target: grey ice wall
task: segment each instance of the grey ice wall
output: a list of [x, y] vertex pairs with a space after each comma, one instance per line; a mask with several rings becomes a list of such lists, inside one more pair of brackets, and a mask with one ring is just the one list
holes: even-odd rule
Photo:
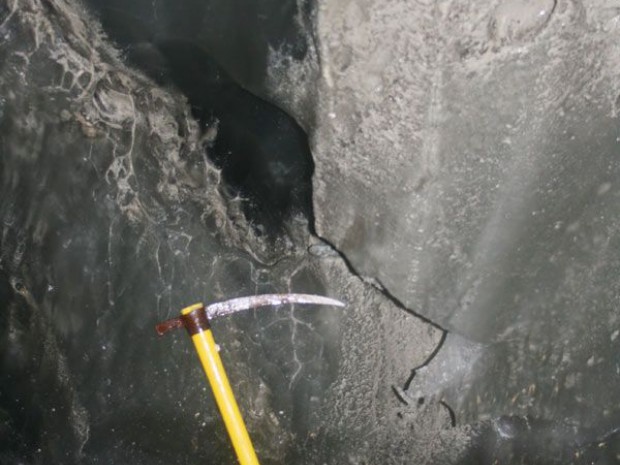
[[[9, 462], [231, 463], [232, 452], [187, 340], [180, 337], [157, 340], [151, 326], [189, 302], [284, 290], [318, 292], [347, 300], [348, 310], [286, 308], [219, 321], [214, 328], [263, 463], [502, 463], [614, 460], [620, 415], [618, 409], [618, 212], [618, 7], [607, 1], [412, 2], [408, 1], [253, 2], [238, 18], [233, 10], [244, 3], [149, 1], [100, 4], [111, 21], [137, 17], [114, 47], [88, 11], [75, 1], [0, 1], [0, 148], [2, 155], [0, 302], [2, 309], [0, 427], [5, 433], [0, 458]], [[238, 199], [228, 198], [218, 170], [208, 161], [208, 143], [178, 89], [160, 86], [123, 62], [123, 45], [163, 35], [191, 40], [208, 49], [243, 86], [288, 110], [308, 133], [315, 166], [313, 181], [316, 232], [334, 247], [309, 234], [307, 220], [296, 218], [276, 244], [262, 240], [245, 221]], [[450, 332], [432, 360], [442, 332], [408, 312], [422, 315]], [[457, 414], [454, 428], [446, 404]]]
[[460, 358], [448, 360], [450, 351], [441, 351], [425, 382], [421, 372], [409, 391], [413, 394], [436, 389], [451, 402], [460, 418], [481, 418], [507, 412], [542, 417], [603, 431], [615, 428], [620, 420], [618, 382], [620, 233], [619, 199], [620, 137], [617, 115], [620, 11], [610, 2], [504, 0], [489, 2], [417, 2], [397, 1], [328, 2], [320, 7], [316, 18], [320, 62], [315, 125], [310, 133], [316, 165], [314, 198], [317, 232], [343, 253], [357, 272], [375, 280], [405, 306], [478, 346], [467, 363], [457, 338], [447, 338]]

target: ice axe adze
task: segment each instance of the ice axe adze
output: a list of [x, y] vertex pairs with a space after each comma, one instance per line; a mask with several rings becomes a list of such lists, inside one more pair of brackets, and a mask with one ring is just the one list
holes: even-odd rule
[[306, 304], [327, 305], [343, 307], [343, 303], [337, 300], [321, 296], [306, 294], [269, 294], [237, 298], [211, 304], [205, 307], [201, 302], [182, 309], [180, 316], [160, 323], [156, 326], [156, 330], [160, 336], [172, 329], [184, 327], [191, 337], [211, 387], [238, 459], [241, 465], [259, 465], [256, 454], [234, 396], [220, 357], [209, 323], [210, 319], [221, 316], [227, 315], [240, 311], [266, 306], [273, 306], [285, 304]]

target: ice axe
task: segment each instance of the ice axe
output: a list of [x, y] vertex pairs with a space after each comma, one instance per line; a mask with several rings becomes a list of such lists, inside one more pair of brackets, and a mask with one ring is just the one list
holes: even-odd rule
[[287, 304], [304, 304], [327, 305], [343, 307], [345, 303], [326, 297], [307, 294], [266, 294], [232, 299], [211, 304], [205, 307], [201, 302], [182, 309], [180, 316], [160, 323], [156, 327], [157, 334], [162, 335], [171, 329], [184, 327], [191, 337], [206, 375], [209, 382], [235, 451], [241, 465], [259, 465], [256, 454], [234, 396], [220, 357], [210, 326], [210, 319], [231, 314], [240, 311], [266, 306], [273, 306]]

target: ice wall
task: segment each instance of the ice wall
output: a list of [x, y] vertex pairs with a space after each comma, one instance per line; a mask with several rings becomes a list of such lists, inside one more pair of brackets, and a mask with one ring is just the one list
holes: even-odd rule
[[[2, 308], [0, 413], [3, 438], [0, 457], [4, 462], [83, 463], [231, 463], [231, 450], [186, 338], [155, 339], [152, 325], [188, 303], [273, 291], [318, 292], [347, 300], [348, 310], [284, 308], [221, 320], [214, 329], [263, 463], [562, 463], [618, 460], [617, 363], [617, 182], [618, 9], [606, 1], [380, 2], [209, 2], [137, 1], [99, 5], [101, 22], [130, 21], [113, 48], [88, 12], [74, 1], [0, 1], [0, 148], [2, 155], [0, 302]], [[208, 160], [211, 135], [203, 132], [177, 88], [158, 84], [124, 61], [127, 45], [163, 39], [190, 40], [207, 49], [245, 88], [286, 108], [308, 132], [316, 169], [313, 177], [315, 229], [330, 245], [309, 234], [307, 219], [292, 219], [276, 243], [259, 238], [243, 216], [242, 199], [228, 196], [220, 173]], [[406, 312], [421, 314], [450, 331], [444, 341], [439, 330]]]
[[[448, 350], [412, 381], [409, 391], [414, 397], [434, 389], [455, 407], [458, 418], [478, 419], [511, 413], [555, 420], [604, 433], [617, 427], [620, 421], [618, 390], [618, 288], [620, 217], [617, 212], [620, 135], [618, 130], [619, 12], [610, 2], [553, 1], [425, 2], [372, 1], [323, 3], [316, 18], [321, 68], [312, 148], [316, 164], [314, 200], [317, 232], [341, 250], [358, 273], [374, 279], [405, 306], [466, 339], [447, 338], [457, 357], [447, 362]], [[479, 345], [467, 362], [461, 343]]]

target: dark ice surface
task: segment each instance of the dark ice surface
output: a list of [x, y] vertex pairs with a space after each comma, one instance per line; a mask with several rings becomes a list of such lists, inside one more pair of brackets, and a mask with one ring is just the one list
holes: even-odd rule
[[[0, 393], [3, 435], [0, 463], [187, 463], [230, 463], [231, 449], [189, 341], [183, 334], [158, 339], [153, 326], [195, 301], [208, 302], [257, 293], [297, 290], [326, 293], [322, 283], [309, 272], [301, 282], [296, 276], [305, 269], [290, 242], [271, 247], [278, 253], [266, 253], [242, 218], [239, 201], [221, 196], [220, 172], [207, 161], [197, 125], [180, 96], [167, 93], [126, 69], [110, 49], [102, 47], [98, 34], [77, 16], [81, 10], [71, 3], [7, 2], [0, 9], [0, 32], [3, 38], [0, 61], [1, 239], [2, 373]], [[338, 370], [338, 313], [328, 308], [301, 309], [286, 307], [272, 311], [260, 311], [214, 322], [214, 331], [222, 335], [223, 356], [263, 459], [281, 462], [288, 451], [292, 436], [311, 426], [312, 405], [320, 402]]]

